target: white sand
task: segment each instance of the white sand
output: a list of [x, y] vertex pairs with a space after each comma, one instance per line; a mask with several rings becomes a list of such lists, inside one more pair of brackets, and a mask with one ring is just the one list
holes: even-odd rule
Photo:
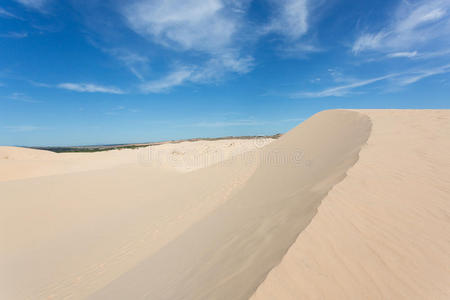
[[450, 299], [450, 110], [410, 110], [406, 111], [392, 110], [361, 111], [372, 119], [373, 127], [367, 145], [361, 150], [359, 161], [349, 170], [347, 178], [335, 186], [323, 201], [311, 223], [299, 236], [278, 267], [273, 269], [252, 299], [444, 299]]
[[96, 152], [60, 153], [25, 148], [0, 146], [0, 181], [8, 181], [20, 179], [104, 169], [130, 164], [138, 164], [176, 170], [180, 172], [187, 172], [202, 168], [231, 158], [242, 153], [259, 149], [273, 141], [273, 138], [255, 138], [253, 139], [231, 139], [212, 141], [189, 141], [178, 143], [169, 143], [135, 149], [127, 149]]
[[138, 150], [123, 150], [84, 154], [60, 154], [26, 149], [0, 147], [0, 238], [0, 299], [249, 299], [444, 299], [449, 298], [450, 206], [450, 111], [350, 111], [336, 110], [319, 113], [281, 138], [262, 148], [269, 141], [257, 142], [240, 140], [170, 144]]

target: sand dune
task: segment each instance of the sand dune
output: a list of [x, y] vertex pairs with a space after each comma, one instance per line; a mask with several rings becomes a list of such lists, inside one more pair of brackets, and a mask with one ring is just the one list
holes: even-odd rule
[[9, 181], [13, 180], [96, 170], [112, 168], [123, 165], [129, 165], [137, 163], [167, 169], [171, 169], [181, 172], [193, 171], [231, 158], [242, 153], [259, 149], [273, 141], [273, 138], [255, 138], [251, 139], [231, 139], [212, 141], [189, 141], [178, 143], [170, 143], [135, 149], [127, 149], [88, 153], [55, 153], [49, 151], [15, 147], [0, 146], [0, 181]]
[[450, 110], [380, 110], [370, 111], [360, 111], [369, 116], [373, 123], [372, 132], [365, 147], [361, 151], [358, 163], [349, 170], [347, 178], [335, 186], [323, 201], [311, 224], [301, 233], [280, 264], [274, 268], [252, 298], [257, 299], [450, 299]]
[[450, 202], [450, 111], [363, 111], [333, 110], [317, 114], [277, 140], [236, 146], [234, 141], [219, 141], [162, 148], [157, 152], [125, 150], [86, 154], [61, 154], [25, 149], [0, 147], [0, 245], [0, 299], [249, 299], [445, 299], [450, 297], [450, 240]]

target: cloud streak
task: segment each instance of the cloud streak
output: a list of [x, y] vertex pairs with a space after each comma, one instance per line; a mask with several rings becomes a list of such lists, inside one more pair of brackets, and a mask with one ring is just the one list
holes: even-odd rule
[[13, 132], [28, 132], [35, 131], [41, 129], [41, 127], [29, 125], [14, 125], [12, 126], [4, 126], [3, 128]]
[[412, 51], [414, 52], [399, 52], [391, 53], [387, 55], [390, 58], [409, 58], [416, 57], [417, 55], [417, 51]]
[[409, 85], [419, 81], [425, 78], [430, 77], [435, 75], [444, 74], [450, 72], [450, 64], [440, 67], [424, 70], [422, 70], [414, 72], [415, 71], [406, 74], [402, 74], [401, 78], [399, 80], [399, 84], [403, 86]]
[[57, 85], [58, 88], [74, 91], [78, 92], [99, 93], [121, 94], [125, 94], [123, 93], [125, 92], [118, 88], [109, 86], [102, 86], [94, 84], [86, 83], [62, 83]]
[[141, 85], [140, 88], [145, 93], [160, 93], [169, 91], [172, 87], [180, 85], [184, 83], [190, 79], [193, 71], [186, 68], [182, 68], [171, 73], [165, 77], [154, 81], [150, 81]]
[[23, 19], [10, 12], [1, 7], [0, 8], [0, 17], [8, 18], [12, 18], [21, 20]]
[[10, 38], [17, 39], [26, 38], [28, 35], [28, 33], [24, 32], [10, 32], [6, 33], [0, 34], [0, 37], [3, 38]]
[[[357, 54], [368, 51], [389, 52], [396, 52], [405, 54], [412, 52], [411, 48], [421, 48], [425, 49], [432, 48], [436, 48], [443, 49], [448, 47], [448, 43], [444, 43], [450, 38], [450, 2], [446, 0], [424, 0], [415, 2], [403, 1], [402, 0], [394, 16], [382, 30], [375, 32], [361, 34], [354, 43], [352, 49], [353, 53]], [[409, 57], [407, 56], [394, 56], [387, 57]]]
[[435, 75], [444, 74], [450, 72], [450, 64], [435, 68], [418, 70], [413, 70], [402, 72], [397, 73], [393, 73], [382, 76], [364, 80], [360, 80], [352, 83], [334, 87], [315, 92], [301, 92], [291, 95], [292, 98], [317, 98], [328, 97], [332, 96], [337, 97], [343, 96], [349, 94], [352, 90], [379, 82], [385, 81], [391, 78], [398, 86], [406, 86], [417, 82], [425, 78], [430, 77]]
[[370, 79], [358, 81], [353, 83], [330, 88], [317, 92], [302, 92], [292, 95], [292, 98], [317, 98], [333, 96], [343, 96], [349, 93], [353, 89], [364, 86], [369, 85], [381, 81], [398, 76], [398, 74], [390, 74], [378, 77]]
[[14, 0], [17, 2], [31, 9], [42, 11], [50, 1], [51, 0]]
[[37, 103], [39, 102], [26, 95], [22, 93], [14, 92], [16, 93], [12, 93], [8, 98], [12, 100], [17, 101], [29, 103]]
[[147, 67], [149, 60], [147, 57], [125, 49], [101, 49], [112, 56], [122, 63], [128, 70], [140, 80], [143, 81], [145, 76], [143, 74]]

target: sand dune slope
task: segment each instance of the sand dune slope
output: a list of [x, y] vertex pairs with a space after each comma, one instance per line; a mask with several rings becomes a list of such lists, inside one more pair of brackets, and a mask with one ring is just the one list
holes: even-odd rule
[[280, 264], [274, 268], [251, 299], [261, 299], [450, 299], [450, 111], [376, 110], [360, 112], [369, 116], [373, 124], [367, 146], [361, 151], [359, 161], [349, 170], [347, 178], [335, 186], [321, 204], [317, 214], [305, 230], [301, 233]]
[[[83, 299], [156, 251], [229, 198], [233, 191], [245, 182], [256, 166], [251, 165], [214, 167], [184, 174], [144, 165], [127, 165], [110, 169], [35, 178], [0, 183], [0, 299]], [[205, 184], [206, 177], [215, 179]]]
[[254, 174], [242, 188], [228, 201], [155, 254], [150, 256], [131, 270], [89, 298], [94, 299], [248, 299], [265, 276], [281, 259], [288, 248], [314, 215], [317, 207], [330, 188], [344, 177], [346, 171], [356, 160], [360, 148], [367, 138], [370, 130], [370, 120], [363, 114], [347, 111], [327, 111], [316, 115], [298, 127], [263, 149], [259, 158], [259, 165]]

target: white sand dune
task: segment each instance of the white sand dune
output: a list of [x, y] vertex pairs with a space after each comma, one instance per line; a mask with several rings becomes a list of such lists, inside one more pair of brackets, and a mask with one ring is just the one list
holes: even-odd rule
[[206, 140], [194, 141], [187, 141], [179, 143], [168, 143], [136, 149], [125, 149], [100, 152], [56, 153], [49, 151], [15, 147], [0, 146], [0, 181], [8, 181], [20, 179], [88, 171], [112, 168], [118, 166], [137, 163], [167, 169], [173, 169], [180, 172], [189, 172], [229, 159], [239, 154], [261, 148], [275, 139], [269, 138], [254, 138], [252, 139], [230, 139], [211, 141]]
[[335, 110], [318, 113], [278, 140], [242, 145], [235, 141], [215, 141], [210, 144], [164, 145], [155, 157], [155, 151], [122, 150], [97, 153], [64, 155], [26, 149], [0, 147], [0, 221], [0, 299], [249, 299], [448, 299], [450, 295], [450, 155], [450, 111], [407, 111], [391, 110], [359, 111]]
[[359, 160], [348, 172], [346, 179], [335, 186], [323, 201], [311, 223], [299, 236], [279, 265], [271, 271], [264, 283], [259, 288], [251, 299], [450, 299], [450, 110], [380, 110], [370, 111], [360, 111], [372, 120], [372, 131], [366, 146], [361, 150]]

